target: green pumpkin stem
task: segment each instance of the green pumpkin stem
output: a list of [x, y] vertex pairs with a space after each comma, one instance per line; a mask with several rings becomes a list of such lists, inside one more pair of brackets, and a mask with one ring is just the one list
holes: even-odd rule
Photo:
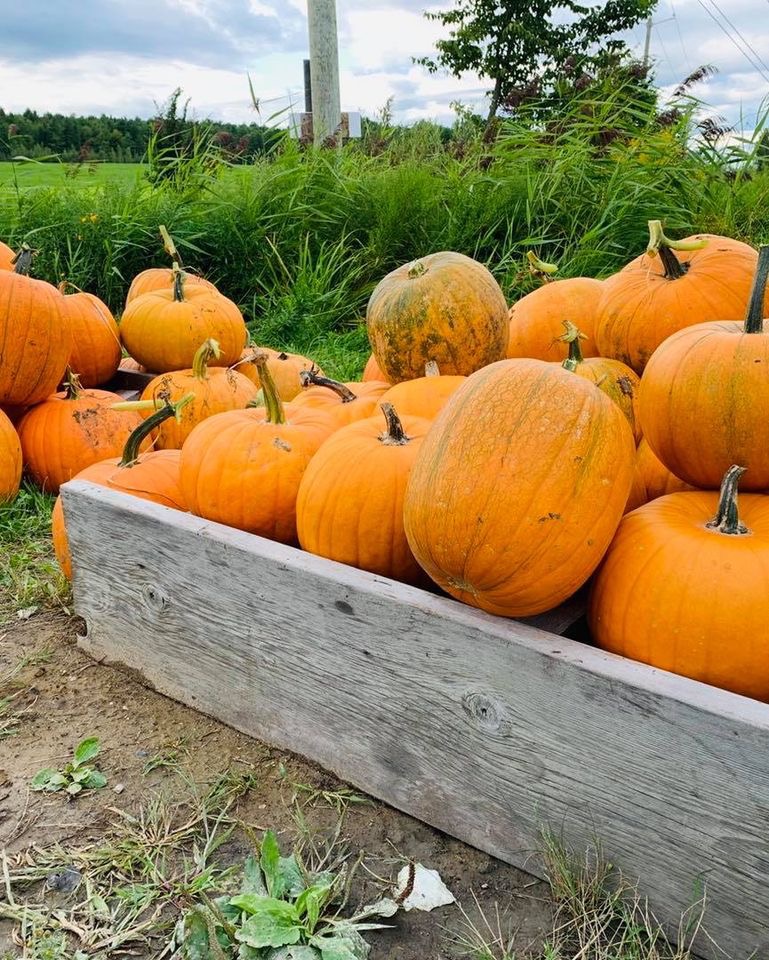
[[406, 435], [401, 421], [397, 414], [393, 405], [388, 402], [383, 402], [380, 407], [387, 423], [387, 428], [386, 432], [380, 435], [379, 440], [385, 445], [406, 445], [411, 439]]
[[83, 388], [78, 375], [71, 370], [68, 366], [64, 383], [65, 400], [74, 400], [78, 398], [82, 392]]
[[708, 243], [707, 239], [678, 241], [672, 240], [665, 235], [661, 221], [651, 219], [648, 223], [650, 238], [647, 247], [647, 255], [651, 257], [659, 255], [663, 265], [666, 278], [670, 280], [678, 279], [684, 276], [690, 267], [687, 263], [682, 264], [673, 251], [692, 251], [704, 248]]
[[764, 311], [764, 304], [767, 282], [769, 278], [769, 245], [759, 246], [758, 259], [749, 301], [744, 329], [746, 333], [763, 333]]
[[[173, 403], [165, 401], [163, 406], [141, 423], [129, 436], [124, 447], [123, 454], [118, 466], [122, 468], [127, 468], [132, 466], [138, 461], [141, 444], [157, 427], [170, 417], [174, 417], [179, 421], [181, 409], [194, 400], [194, 394], [188, 393], [179, 400]], [[110, 408], [118, 410], [135, 410], [139, 408], [132, 403], [154, 403], [154, 401], [127, 402], [112, 404]]]
[[716, 530], [721, 533], [731, 535], [744, 535], [750, 532], [746, 526], [740, 522], [738, 513], [737, 496], [739, 480], [746, 471], [745, 467], [732, 465], [725, 475], [721, 485], [718, 505], [716, 516], [705, 525], [709, 528]]
[[356, 395], [344, 384], [326, 377], [319, 374], [315, 368], [308, 370], [302, 370], [299, 375], [303, 388], [311, 386], [321, 386], [333, 390], [340, 398], [342, 403], [348, 403], [357, 399]]
[[21, 275], [29, 275], [33, 258], [37, 251], [32, 249], [28, 244], [24, 243], [11, 262], [14, 266], [14, 272]]
[[163, 246], [165, 251], [174, 263], [178, 264], [181, 269], [184, 267], [182, 259], [178, 251], [174, 241], [165, 225], [159, 224], [159, 232], [163, 242]]
[[184, 302], [184, 288], [185, 274], [178, 262], [175, 261], [172, 268], [173, 272], [173, 299], [177, 302]]
[[587, 336], [580, 331], [572, 322], [566, 320], [562, 322], [566, 332], [557, 340], [568, 344], [569, 353], [567, 358], [562, 362], [562, 366], [566, 369], [574, 372], [584, 359], [580, 343], [580, 339], [587, 339]]
[[265, 409], [267, 422], [274, 424], [284, 424], [286, 420], [284, 407], [268, 365], [269, 355], [261, 351], [256, 351], [253, 361], [259, 374]]
[[209, 338], [203, 342], [196, 352], [193, 359], [192, 370], [193, 375], [200, 381], [205, 381], [208, 377], [208, 365], [212, 359], [219, 358], [221, 354], [221, 350], [218, 342], [214, 339]]
[[559, 268], [557, 264], [545, 262], [536, 256], [532, 251], [528, 251], [526, 255], [530, 268], [531, 273], [535, 275], [540, 275], [547, 278], [557, 273]]

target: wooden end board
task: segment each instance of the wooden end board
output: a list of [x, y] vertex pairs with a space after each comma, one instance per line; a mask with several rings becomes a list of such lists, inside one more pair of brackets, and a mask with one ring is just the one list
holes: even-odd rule
[[[496, 857], [542, 876], [537, 852], [541, 828], [549, 827], [579, 851], [600, 840], [604, 853], [627, 877], [640, 878], [655, 915], [676, 930], [679, 916], [706, 892], [705, 930], [735, 960], [769, 954], [769, 706], [605, 653], [527, 624], [494, 618], [449, 600], [215, 524], [77, 480], [61, 490], [73, 557], [75, 606], [89, 628], [81, 643], [92, 655], [139, 670], [151, 686], [248, 734], [306, 756], [362, 790]], [[695, 948], [704, 956], [723, 956], [703, 933]]]

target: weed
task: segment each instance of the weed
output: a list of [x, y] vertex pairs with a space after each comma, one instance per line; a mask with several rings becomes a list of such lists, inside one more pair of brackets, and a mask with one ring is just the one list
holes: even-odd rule
[[82, 740], [75, 749], [72, 760], [61, 770], [46, 768], [38, 772], [32, 779], [31, 787], [34, 791], [57, 792], [64, 791], [72, 798], [84, 790], [100, 789], [106, 786], [107, 778], [91, 764], [100, 753], [100, 743], [97, 737], [89, 737]]

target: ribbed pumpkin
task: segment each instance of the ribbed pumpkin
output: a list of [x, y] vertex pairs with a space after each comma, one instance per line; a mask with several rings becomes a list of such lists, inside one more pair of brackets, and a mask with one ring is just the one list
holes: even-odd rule
[[15, 255], [15, 251], [9, 246], [0, 240], [0, 269], [7, 270], [13, 270]]
[[120, 454], [131, 433], [143, 420], [138, 413], [111, 409], [112, 405], [123, 400], [119, 395], [98, 389], [82, 389], [76, 378], [71, 376], [65, 389], [29, 410], [21, 420], [18, 429], [26, 469], [36, 483], [48, 491], [56, 493], [61, 485], [91, 464]]
[[431, 425], [429, 420], [412, 417], [399, 418], [392, 404], [382, 403], [385, 422], [378, 416], [359, 421], [342, 428], [326, 441], [312, 459], [302, 479], [297, 500], [297, 527], [301, 548], [317, 555], [407, 583], [417, 585], [425, 581], [426, 576], [414, 558], [408, 545], [403, 525], [403, 503], [408, 476], [421, 444]]
[[432, 420], [437, 416], [454, 393], [467, 379], [463, 376], [441, 376], [437, 364], [431, 362], [426, 364], [425, 376], [412, 380], [402, 382], [390, 388], [380, 399], [380, 403], [390, 402], [403, 416], [423, 417]]
[[647, 504], [624, 518], [595, 579], [589, 606], [589, 620], [594, 640], [604, 649], [685, 676], [766, 701], [769, 696], [769, 495], [743, 494], [737, 508], [737, 484], [743, 468], [732, 466], [727, 472], [720, 493], [698, 491], [675, 493]]
[[618, 526], [631, 488], [635, 447], [628, 422], [616, 405], [591, 383], [550, 362], [515, 358], [493, 364], [470, 376], [434, 422], [412, 469], [405, 502], [405, 528], [414, 556], [435, 582], [458, 599], [494, 614], [512, 617], [532, 615], [553, 608], [576, 591], [596, 568]]
[[738, 321], [744, 317], [757, 259], [757, 252], [747, 244], [725, 237], [701, 234], [674, 242], [664, 235], [659, 221], [650, 221], [651, 240], [647, 251], [604, 282], [596, 331], [596, 342], [600, 355], [621, 360], [640, 374], [654, 351], [667, 338], [683, 328], [707, 321]]
[[266, 355], [258, 355], [256, 359], [266, 403], [266, 407], [221, 413], [205, 420], [192, 431], [182, 450], [181, 483], [188, 507], [194, 514], [284, 543], [296, 543], [296, 500], [302, 476], [313, 455], [333, 431], [334, 426], [328, 416], [310, 406], [298, 408], [291, 404], [282, 405], [268, 368]]
[[32, 251], [26, 248], [18, 255], [13, 271], [0, 270], [0, 404], [31, 405], [43, 400], [56, 390], [65, 373], [72, 346], [72, 335], [64, 311], [64, 298], [55, 287], [43, 281], [30, 278], [27, 274], [31, 265]]
[[316, 370], [302, 371], [301, 380], [305, 388], [293, 401], [293, 405], [297, 408], [311, 407], [324, 413], [333, 421], [335, 430], [339, 428], [374, 415], [380, 400], [390, 388], [388, 384], [375, 381], [342, 383], [320, 375]]
[[363, 382], [376, 381], [383, 382], [387, 382], [387, 378], [381, 369], [375, 357], [372, 353], [366, 362], [363, 373], [361, 378]]
[[[108, 307], [95, 295], [82, 291], [63, 281], [59, 286], [59, 290], [64, 296], [63, 304], [65, 315], [70, 326], [72, 337], [72, 348], [68, 365], [77, 375], [83, 386], [87, 388], [100, 386], [112, 378], [119, 366], [121, 358], [120, 336], [117, 324]], [[69, 287], [76, 291], [70, 294], [65, 293]]]
[[121, 338], [130, 355], [148, 369], [159, 373], [190, 368], [196, 351], [205, 338], [216, 339], [222, 352], [215, 365], [230, 366], [240, 358], [248, 334], [241, 312], [233, 302], [212, 290], [198, 286], [187, 287], [184, 274], [175, 266], [173, 289], [160, 290], [145, 294], [132, 301], [123, 314], [120, 326]]
[[178, 417], [167, 419], [159, 429], [155, 439], [155, 448], [160, 449], [180, 449], [194, 427], [209, 417], [229, 410], [244, 409], [257, 393], [257, 388], [250, 380], [233, 369], [209, 367], [209, 361], [218, 355], [219, 347], [216, 341], [209, 339], [204, 342], [197, 352], [191, 369], [162, 374], [153, 379], [142, 392], [142, 400], [151, 404], [150, 411], [165, 403], [173, 403], [189, 393], [195, 398], [185, 406]]
[[724, 473], [731, 463], [739, 463], [749, 468], [742, 485], [745, 490], [762, 491], [769, 489], [769, 420], [765, 414], [769, 400], [769, 332], [764, 331], [765, 291], [769, 274], [769, 245], [761, 249], [745, 323], [730, 322], [701, 324], [681, 331], [664, 342], [654, 354], [645, 371], [640, 392], [640, 416], [644, 433], [653, 451], [668, 469], [688, 483], [703, 489], [717, 489]]
[[236, 365], [236, 369], [259, 387], [261, 383], [255, 360], [256, 353], [261, 352], [267, 354], [267, 365], [281, 400], [285, 402], [292, 401], [302, 390], [301, 372], [313, 369], [322, 377], [323, 371], [310, 359], [298, 354], [294, 354], [263, 347], [247, 347], [242, 353], [240, 360]]
[[568, 346], [569, 355], [562, 363], [563, 368], [577, 374], [593, 383], [613, 401], [620, 408], [630, 424], [636, 443], [642, 438], [637, 408], [637, 401], [640, 384], [640, 379], [634, 371], [619, 361], [601, 357], [584, 358], [580, 341], [584, 335], [576, 326], [568, 321], [564, 321], [565, 332], [559, 339]]
[[[92, 464], [79, 473], [76, 478], [107, 487], [167, 507], [184, 511], [187, 509], [180, 487], [180, 452], [176, 450], [151, 451], [140, 453], [140, 449], [145, 446], [152, 432], [173, 416], [177, 416], [191, 397], [186, 397], [173, 405], [167, 405], [138, 425], [127, 440], [121, 457], [104, 460]], [[52, 532], [54, 548], [60, 567], [69, 580], [72, 576], [71, 560], [60, 496], [55, 503], [52, 518]]]
[[22, 454], [20, 442], [14, 426], [6, 415], [0, 410], [0, 505], [14, 498], [18, 492], [20, 483], [22, 468]]
[[[138, 274], [131, 283], [126, 299], [126, 306], [141, 295], [159, 290], [171, 290], [174, 284], [174, 272], [172, 268], [149, 268]], [[177, 264], [182, 270], [184, 267], [180, 255], [173, 240], [164, 225], [160, 225], [159, 229], [165, 250], [172, 262]], [[215, 285], [200, 276], [185, 270], [185, 282], [190, 287], [200, 286], [211, 291], [217, 291]]]
[[578, 277], [547, 282], [513, 304], [509, 312], [509, 337], [507, 352], [509, 358], [533, 358], [552, 361], [564, 360], [568, 355], [568, 346], [561, 338], [564, 321], [570, 321], [582, 331], [585, 337], [582, 347], [583, 356], [588, 357], [598, 356], [598, 351], [595, 342], [595, 329], [603, 286], [601, 281], [585, 277]]
[[386, 276], [373, 291], [367, 309], [367, 327], [372, 350], [386, 380], [393, 384], [420, 377], [428, 361], [435, 361], [444, 375], [466, 375], [505, 356], [508, 338], [507, 305], [501, 289], [487, 267], [468, 257], [454, 252], [439, 252], [401, 266]]

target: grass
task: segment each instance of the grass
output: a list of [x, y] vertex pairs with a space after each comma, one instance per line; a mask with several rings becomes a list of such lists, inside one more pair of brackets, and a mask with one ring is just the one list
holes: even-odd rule
[[5, 193], [15, 194], [16, 189], [73, 187], [77, 189], [87, 189], [112, 184], [132, 185], [141, 176], [143, 169], [141, 164], [121, 163], [70, 164], [57, 162], [20, 161], [0, 161], [0, 197]]

